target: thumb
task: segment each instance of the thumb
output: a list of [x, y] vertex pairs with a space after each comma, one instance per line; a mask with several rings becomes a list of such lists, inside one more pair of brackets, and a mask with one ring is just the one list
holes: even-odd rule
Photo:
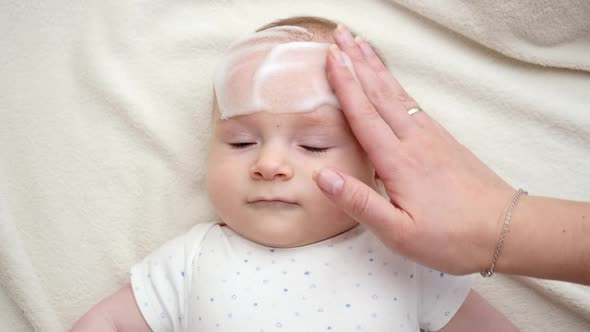
[[407, 224], [408, 214], [398, 209], [384, 197], [368, 186], [364, 183], [355, 178], [333, 168], [325, 168], [314, 174], [314, 179], [322, 192], [338, 207], [358, 222], [368, 226], [389, 246], [394, 248], [399, 246], [401, 241], [404, 237], [402, 233], [404, 224]]

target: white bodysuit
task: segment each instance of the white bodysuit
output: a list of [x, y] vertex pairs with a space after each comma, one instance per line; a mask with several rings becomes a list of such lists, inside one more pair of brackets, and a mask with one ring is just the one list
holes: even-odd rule
[[192, 230], [168, 242], [132, 268], [131, 279], [134, 295], [144, 317], [154, 331], [250, 331], [254, 332], [285, 331], [398, 331], [439, 330], [450, 320], [464, 301], [470, 289], [470, 277], [456, 277], [423, 267], [393, 253], [362, 225], [327, 240], [296, 248], [272, 248], [263, 246], [245, 239], [224, 225], [213, 223], [197, 224]]

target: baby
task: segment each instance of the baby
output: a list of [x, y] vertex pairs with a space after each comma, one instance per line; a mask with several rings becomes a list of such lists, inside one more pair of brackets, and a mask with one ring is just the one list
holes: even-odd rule
[[198, 224], [188, 232], [168, 242], [131, 269], [131, 284], [99, 303], [73, 327], [80, 331], [359, 331], [412, 331], [515, 330], [511, 323], [471, 290], [469, 278], [452, 276], [426, 268], [393, 253], [370, 232], [331, 204], [313, 182], [314, 171], [327, 167], [336, 167], [379, 190], [379, 179], [366, 154], [353, 135], [326, 78], [325, 69], [327, 49], [333, 41], [331, 35], [336, 25], [332, 22], [314, 17], [299, 17], [275, 22], [236, 42], [229, 48], [216, 74], [212, 132], [208, 160], [208, 193], [220, 221]]

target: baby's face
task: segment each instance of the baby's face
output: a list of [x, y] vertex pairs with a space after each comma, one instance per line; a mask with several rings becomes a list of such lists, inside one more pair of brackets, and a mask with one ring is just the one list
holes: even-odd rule
[[324, 240], [350, 229], [357, 223], [332, 204], [317, 187], [312, 178], [313, 171], [326, 167], [337, 167], [376, 189], [375, 173], [365, 153], [354, 137], [341, 111], [329, 105], [324, 105], [313, 111], [301, 113], [277, 113], [259, 112], [238, 116], [223, 120], [219, 119], [219, 111], [215, 109], [208, 161], [208, 191], [210, 199], [222, 221], [239, 234], [257, 243], [273, 247], [296, 247]]

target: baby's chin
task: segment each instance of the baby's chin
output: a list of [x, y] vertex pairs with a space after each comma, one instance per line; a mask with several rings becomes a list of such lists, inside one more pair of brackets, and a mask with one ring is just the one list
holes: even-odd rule
[[[323, 240], [324, 239], [317, 239], [317, 235], [307, 233], [301, 226], [285, 224], [280, 222], [278, 223], [272, 223], [264, 225], [258, 225], [245, 231], [243, 236], [250, 240], [266, 247], [281, 248], [291, 248], [303, 246]], [[326, 238], [330, 237], [328, 234]]]
[[235, 232], [247, 239], [263, 246], [275, 248], [294, 248], [308, 245], [326, 240], [339, 234], [353, 227], [357, 223], [349, 224], [342, 224], [337, 227], [322, 227], [322, 225], [311, 225], [301, 221], [293, 220], [286, 220], [282, 218], [277, 218], [280, 220], [262, 220], [265, 218], [260, 218], [253, 222], [236, 224], [230, 222], [225, 224]]

